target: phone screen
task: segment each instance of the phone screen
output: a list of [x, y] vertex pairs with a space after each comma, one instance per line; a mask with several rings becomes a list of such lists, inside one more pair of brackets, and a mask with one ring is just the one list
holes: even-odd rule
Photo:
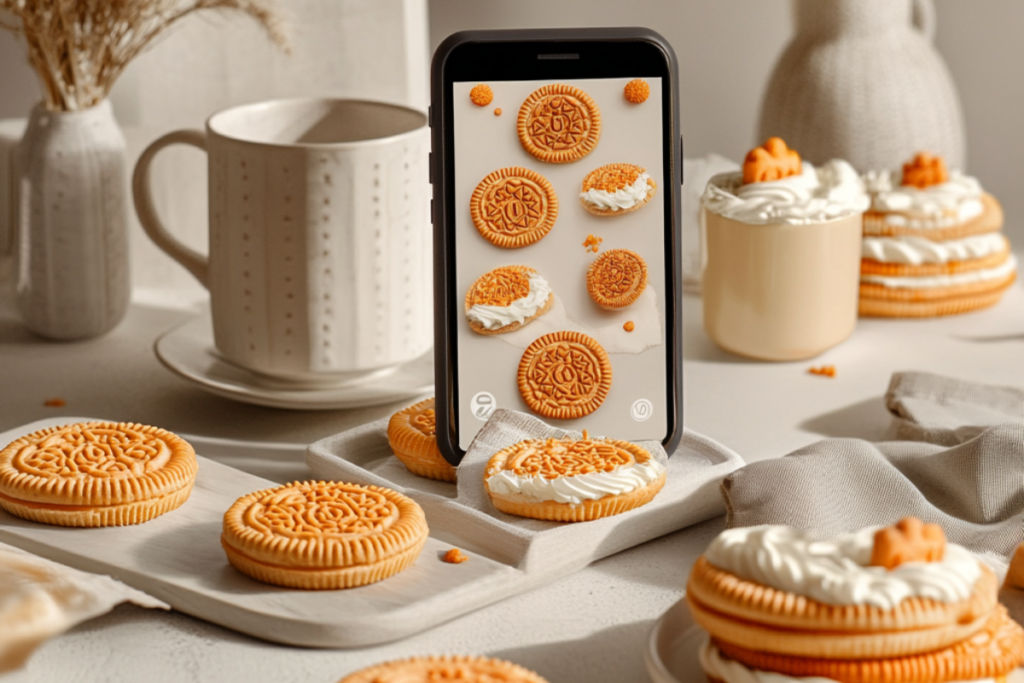
[[667, 85], [661, 77], [629, 77], [453, 81], [451, 93], [451, 134], [453, 138], [454, 300], [454, 415], [458, 425], [458, 445], [463, 451], [497, 407], [529, 413], [555, 426], [626, 440], [663, 440], [674, 426], [670, 368], [672, 319], [665, 314], [671, 280], [671, 166], [666, 143]]

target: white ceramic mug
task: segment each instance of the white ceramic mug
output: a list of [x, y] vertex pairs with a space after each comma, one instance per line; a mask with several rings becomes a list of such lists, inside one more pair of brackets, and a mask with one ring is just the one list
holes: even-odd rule
[[[409, 108], [380, 102], [328, 99], [290, 99], [250, 104], [221, 111], [208, 118], [205, 130], [174, 131], [151, 144], [137, 161], [132, 191], [140, 222], [152, 240], [210, 290], [215, 346], [224, 358], [242, 367], [280, 379], [302, 381], [336, 381], [360, 373], [393, 367], [422, 355], [432, 346], [431, 245], [428, 168], [429, 136], [425, 114]], [[209, 257], [197, 253], [173, 238], [154, 212], [149, 180], [150, 163], [161, 149], [175, 143], [195, 146], [208, 152]]]
[[748, 224], [713, 213], [702, 207], [708, 261], [703, 276], [703, 314], [705, 332], [717, 345], [733, 353], [762, 360], [785, 361], [810, 358], [846, 339], [854, 330], [857, 319], [862, 232], [862, 214], [802, 225], [774, 224]]

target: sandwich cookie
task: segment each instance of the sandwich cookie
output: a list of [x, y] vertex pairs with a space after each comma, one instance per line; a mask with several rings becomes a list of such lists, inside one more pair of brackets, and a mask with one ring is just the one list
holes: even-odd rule
[[470, 328], [478, 334], [487, 335], [501, 334], [517, 330], [550, 310], [554, 302], [554, 295], [547, 281], [535, 269], [525, 266], [513, 265], [496, 268], [477, 279], [467, 292], [465, 300], [465, 312]]
[[584, 157], [596, 148], [601, 132], [601, 116], [599, 108], [590, 96], [578, 88], [563, 84], [550, 84], [535, 91], [522, 103], [517, 120], [517, 130], [522, 147], [532, 156], [547, 163], [569, 163]]
[[593, 261], [587, 272], [586, 279], [587, 289], [593, 301], [603, 308], [613, 310], [624, 308], [635, 302], [645, 289], [647, 282], [647, 264], [640, 255], [627, 249], [613, 249], [603, 253]]
[[435, 398], [431, 397], [406, 408], [396, 413], [390, 418], [387, 431], [389, 444], [394, 454], [406, 467], [412, 473], [422, 477], [454, 483], [457, 479], [456, 468], [449, 463], [438, 450], [436, 438]]
[[468, 683], [547, 683], [546, 679], [523, 667], [504, 660], [483, 657], [455, 655], [417, 657], [375, 665], [345, 677], [338, 683], [441, 683], [445, 681]]
[[558, 419], [574, 419], [593, 413], [601, 406], [611, 388], [612, 370], [608, 354], [596, 340], [582, 333], [569, 331], [561, 331], [544, 335], [531, 343], [521, 358], [517, 378], [520, 394], [531, 411], [544, 417]]
[[496, 246], [504, 248], [521, 248], [537, 242], [549, 233], [558, 216], [558, 199], [553, 187], [542, 175], [531, 170], [519, 167], [508, 167], [492, 172], [479, 183], [471, 196], [470, 207], [473, 222], [481, 236]]
[[582, 184], [580, 199], [581, 204], [589, 213], [599, 216], [613, 216], [622, 215], [638, 210], [654, 197], [657, 185], [643, 167], [630, 164], [609, 164], [596, 169], [586, 176]]

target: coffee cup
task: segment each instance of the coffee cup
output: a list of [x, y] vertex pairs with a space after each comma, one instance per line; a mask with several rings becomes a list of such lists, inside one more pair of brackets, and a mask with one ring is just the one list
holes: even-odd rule
[[[210, 292], [215, 347], [221, 357], [244, 368], [280, 380], [333, 382], [396, 367], [427, 352], [432, 344], [431, 254], [428, 171], [429, 138], [426, 115], [416, 110], [382, 102], [311, 98], [269, 101], [230, 108], [210, 116], [204, 130], [177, 130], [156, 140], [141, 155], [134, 171], [133, 194], [141, 226], [158, 246], [195, 276]], [[159, 151], [176, 143], [204, 149], [208, 156], [209, 255], [201, 255], [174, 238], [155, 213], [150, 186], [150, 166]]]

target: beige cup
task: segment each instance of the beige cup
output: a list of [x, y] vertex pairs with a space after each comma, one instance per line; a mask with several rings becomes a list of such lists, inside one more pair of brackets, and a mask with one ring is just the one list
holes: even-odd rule
[[[379, 102], [321, 99], [294, 99], [244, 105], [213, 114], [203, 131], [175, 131], [155, 141], [141, 156], [134, 172], [133, 191], [140, 223], [154, 242], [193, 274], [210, 291], [215, 345], [222, 357], [245, 368], [281, 379], [301, 382], [346, 380], [417, 358], [432, 347], [431, 244], [428, 169], [429, 136], [425, 114], [409, 108]], [[172, 236], [154, 213], [149, 183], [149, 166], [160, 149], [179, 142], [207, 151], [209, 174], [209, 257], [194, 252]]]
[[702, 209], [708, 262], [703, 277], [704, 330], [714, 342], [727, 351], [761, 360], [786, 361], [810, 358], [846, 339], [853, 331], [857, 319], [862, 233], [862, 214], [806, 225], [773, 224], [765, 225], [743, 223]]

